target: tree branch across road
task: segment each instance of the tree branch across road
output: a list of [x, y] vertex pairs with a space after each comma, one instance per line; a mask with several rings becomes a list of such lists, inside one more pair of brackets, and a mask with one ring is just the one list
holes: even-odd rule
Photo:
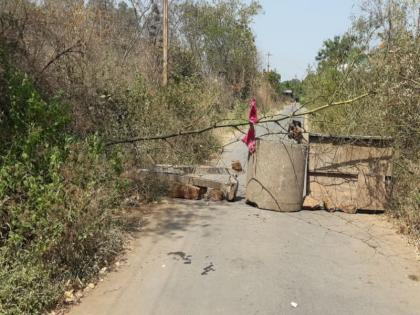
[[[161, 135], [138, 137], [131, 138], [127, 139], [111, 140], [106, 143], [106, 146], [110, 146], [120, 144], [134, 143], [137, 142], [159, 140], [166, 140], [172, 138], [183, 136], [194, 135], [204, 133], [213, 130], [223, 128], [236, 128], [250, 124], [248, 121], [243, 120], [243, 121], [232, 123], [222, 123], [218, 122], [214, 124], [200, 129], [188, 130], [181, 130], [177, 132]], [[328, 104], [324, 105], [302, 113], [293, 113], [290, 115], [280, 117], [276, 116], [269, 116], [261, 119], [256, 123], [259, 124], [273, 122], [278, 123], [278, 122], [297, 117], [301, 117], [306, 115], [310, 115], [320, 111], [325, 110], [329, 108], [337, 106], [350, 104], [358, 101], [369, 96], [375, 94], [372, 92], [368, 92], [354, 98], [342, 101], [332, 102]]]

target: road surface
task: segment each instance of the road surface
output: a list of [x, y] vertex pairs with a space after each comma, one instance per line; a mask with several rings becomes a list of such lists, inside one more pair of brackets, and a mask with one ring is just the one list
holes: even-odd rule
[[[303, 211], [295, 213], [280, 213], [256, 209], [245, 204], [243, 200], [233, 203], [213, 203], [169, 200], [159, 205], [146, 217], [142, 230], [132, 244], [126, 260], [116, 271], [107, 275], [92, 292], [70, 311], [70, 315], [151, 315], [276, 314], [382, 314], [420, 314], [420, 264], [413, 250], [382, 216], [361, 214], [353, 215], [320, 211]], [[246, 163], [247, 148], [241, 143], [234, 143], [226, 149], [221, 164], [237, 158]], [[272, 130], [278, 130], [279, 126], [269, 125]], [[264, 129], [259, 126], [258, 133], [263, 135]], [[289, 106], [283, 113], [294, 111]]]

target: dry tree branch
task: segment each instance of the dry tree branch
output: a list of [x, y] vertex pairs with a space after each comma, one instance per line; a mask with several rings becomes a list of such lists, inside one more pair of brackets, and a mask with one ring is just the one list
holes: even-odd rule
[[238, 127], [239, 126], [234, 126], [233, 128], [242, 134], [246, 134], [246, 132], [245, 132]]
[[[110, 146], [118, 144], [124, 144], [145, 141], [162, 140], [166, 140], [172, 138], [181, 136], [194, 135], [201, 134], [213, 130], [223, 128], [237, 128], [243, 126], [249, 125], [249, 121], [242, 121], [242, 122], [226, 124], [227, 123], [222, 124], [219, 122], [209, 126], [200, 129], [190, 130], [180, 130], [180, 131], [163, 135], [148, 136], [131, 138], [132, 139], [111, 140], [105, 144], [106, 146]], [[307, 115], [313, 114], [320, 111], [333, 107], [337, 106], [350, 104], [360, 100], [369, 96], [373, 94], [373, 92], [368, 92], [352, 99], [330, 103], [302, 113], [293, 113], [287, 116], [280, 117], [268, 119], [263, 119], [259, 120], [257, 124], [267, 123], [271, 122], [278, 123], [278, 122], [296, 117], [301, 117]]]
[[419, 87], [420, 89], [420, 82], [417, 81], [411, 78], [406, 77], [400, 74], [399, 76], [403, 79], [410, 82], [416, 86], [414, 87], [418, 89]]
[[46, 69], [63, 56], [70, 53], [76, 53], [83, 54], [83, 52], [78, 50], [75, 50], [73, 49], [79, 46], [80, 46], [81, 42], [80, 40], [73, 45], [55, 55], [42, 69], [39, 74], [39, 75], [43, 74]]
[[297, 116], [301, 116], [306, 115], [313, 114], [320, 111], [324, 110], [328, 108], [340, 105], [344, 105], [353, 103], [369, 96], [374, 94], [374, 92], [368, 92], [352, 99], [347, 100], [343, 101], [333, 102], [329, 104], [315, 108], [315, 109], [304, 112], [305, 113], [294, 115]]
[[[327, 103], [331, 103], [336, 96], [339, 90], [341, 90], [341, 89], [351, 73], [355, 68], [356, 59], [354, 59], [345, 71], [343, 78], [341, 79], [339, 83], [335, 88], [333, 92], [328, 98]], [[310, 104], [316, 101], [321, 96], [317, 96], [317, 97], [307, 102], [296, 109], [293, 113], [294, 114], [296, 113], [309, 104]]]
[[139, 3], [133, 0], [130, 0], [131, 5], [136, 19], [136, 25], [137, 31], [135, 37], [132, 41], [130, 45], [126, 50], [122, 58], [124, 62], [126, 62], [125, 61], [132, 50], [138, 42], [142, 35], [145, 27], [145, 23], [143, 21], [146, 15], [150, 10], [155, 2], [152, 1], [142, 9]]

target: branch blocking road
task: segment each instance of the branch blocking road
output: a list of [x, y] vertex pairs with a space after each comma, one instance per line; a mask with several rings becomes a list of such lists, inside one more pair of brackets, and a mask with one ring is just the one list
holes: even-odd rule
[[[205, 127], [201, 129], [189, 130], [181, 130], [177, 132], [171, 133], [164, 135], [149, 136], [141, 137], [137, 137], [129, 139], [111, 140], [105, 144], [109, 146], [120, 144], [134, 143], [137, 142], [159, 140], [164, 140], [176, 137], [183, 136], [191, 135], [200, 134], [213, 130], [223, 128], [235, 128], [249, 125], [249, 121], [243, 121], [236, 123], [216, 123], [212, 125]], [[263, 118], [259, 120], [256, 124], [270, 123], [271, 122], [276, 123], [293, 118], [300, 117], [307, 115], [313, 114], [317, 112], [325, 110], [332, 107], [351, 104], [374, 94], [373, 92], [368, 92], [354, 98], [348, 100], [342, 101], [333, 102], [302, 113], [293, 113], [289, 115], [284, 115], [268, 116]]]

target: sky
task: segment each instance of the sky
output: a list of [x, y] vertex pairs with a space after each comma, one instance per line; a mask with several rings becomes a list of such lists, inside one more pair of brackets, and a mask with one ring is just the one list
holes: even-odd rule
[[351, 17], [357, 7], [357, 1], [353, 0], [258, 0], [263, 8], [263, 12], [256, 17], [253, 25], [257, 46], [260, 52], [264, 70], [267, 66], [267, 53], [273, 54], [270, 58], [270, 68], [275, 70], [281, 74], [282, 81], [295, 78], [304, 79], [308, 66], [315, 64], [315, 56], [325, 40], [344, 33], [351, 26]]

